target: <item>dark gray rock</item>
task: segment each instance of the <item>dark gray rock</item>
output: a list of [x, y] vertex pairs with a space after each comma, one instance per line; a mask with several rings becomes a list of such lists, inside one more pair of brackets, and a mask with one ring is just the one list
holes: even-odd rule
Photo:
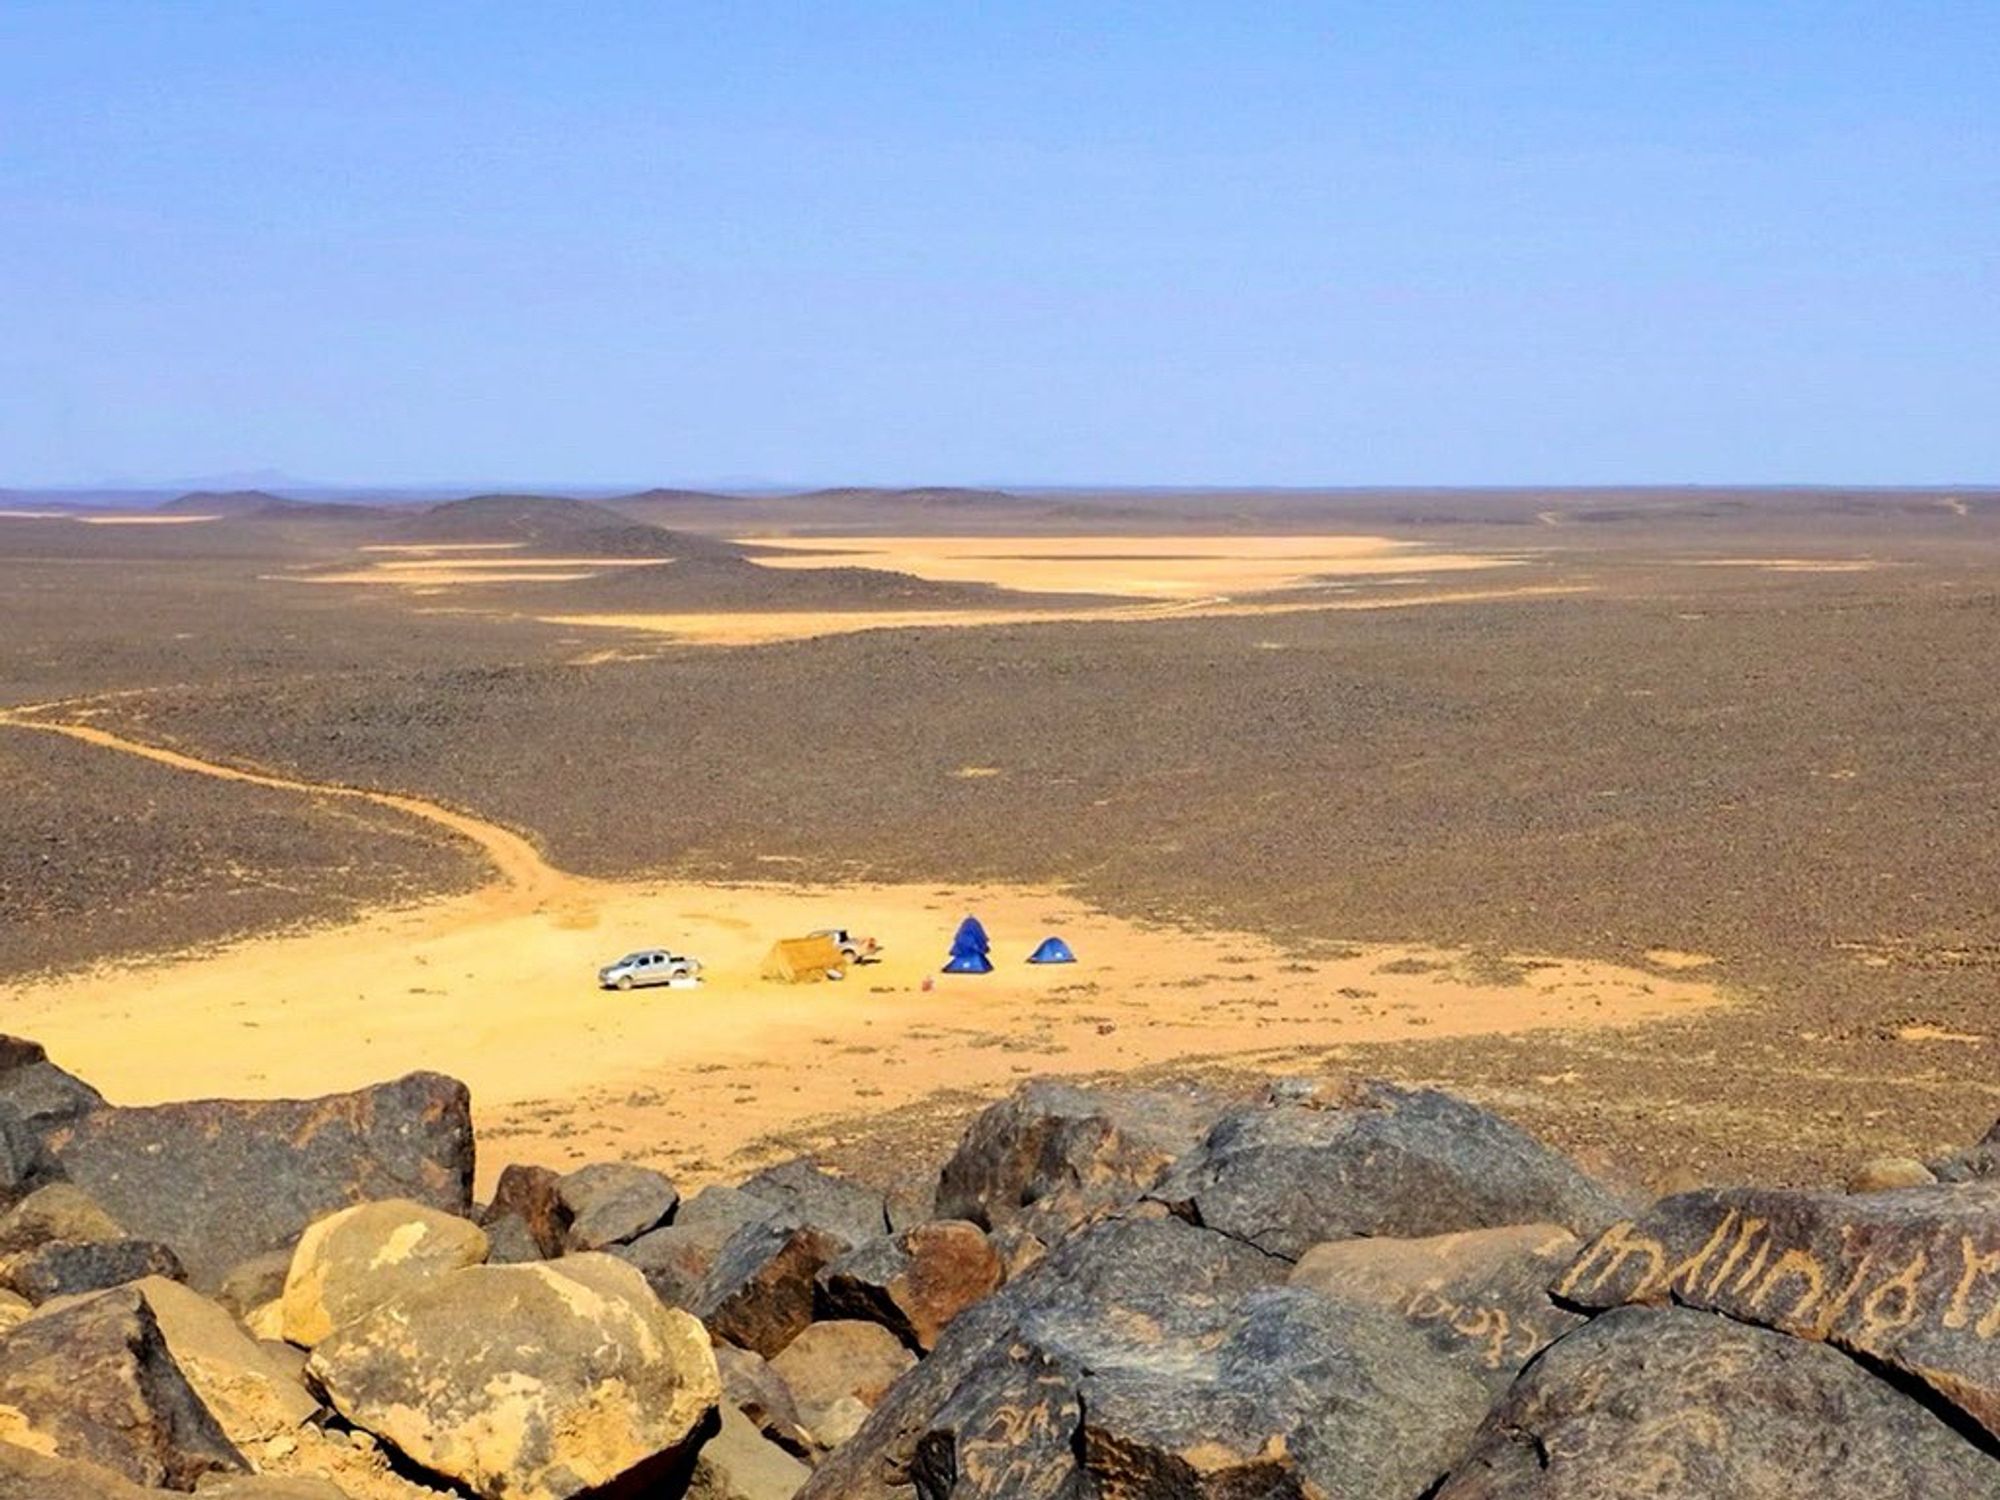
[[54, 1298], [108, 1289], [153, 1275], [180, 1282], [186, 1273], [172, 1250], [157, 1241], [123, 1238], [86, 1242], [50, 1241], [0, 1260], [0, 1285], [38, 1305]]
[[1176, 1162], [1149, 1195], [1186, 1219], [1292, 1260], [1319, 1242], [1362, 1235], [1421, 1237], [1461, 1230], [1548, 1221], [1581, 1233], [1593, 1233], [1618, 1217], [1625, 1205], [1568, 1161], [1507, 1121], [1447, 1094], [1368, 1081], [1285, 1081], [1262, 1101], [1232, 1110], [1218, 1121], [1199, 1147]]
[[724, 1341], [714, 1344], [714, 1353], [720, 1374], [725, 1404], [736, 1408], [768, 1438], [796, 1457], [805, 1457], [811, 1450], [811, 1442], [803, 1430], [796, 1402], [788, 1386], [762, 1356]]
[[743, 1225], [726, 1241], [688, 1309], [702, 1319], [711, 1334], [771, 1359], [812, 1321], [817, 1273], [845, 1249], [843, 1242], [817, 1228], [760, 1222]]
[[1156, 1213], [1105, 1220], [1079, 1231], [998, 1294], [964, 1311], [943, 1334], [934, 1352], [891, 1389], [856, 1437], [828, 1457], [802, 1495], [813, 1500], [951, 1496], [955, 1500], [1102, 1495], [1332, 1497], [1412, 1500], [1439, 1479], [1487, 1411], [1489, 1392], [1463, 1361], [1440, 1353], [1411, 1322], [1385, 1307], [1275, 1284], [1289, 1267], [1253, 1247]]
[[52, 1130], [48, 1145], [70, 1179], [86, 1190], [135, 1236], [160, 1240], [175, 1249], [196, 1286], [209, 1287], [245, 1256], [291, 1243], [314, 1218], [370, 1199], [407, 1198], [459, 1215], [469, 1214], [474, 1151], [468, 1094], [463, 1084], [436, 1074], [419, 1073], [355, 1092], [310, 1100], [204, 1101], [137, 1108], [99, 1107]]
[[2000, 1425], [2000, 1182], [1958, 1187], [1915, 1187], [1862, 1195], [1753, 1189], [1706, 1190], [1669, 1197], [1604, 1231], [1554, 1285], [1558, 1296], [1586, 1308], [1673, 1302], [1711, 1310], [1805, 1339], [1826, 1341], [1920, 1381], [1997, 1436]]
[[966, 1221], [939, 1221], [912, 1227], [892, 1237], [881, 1237], [846, 1253], [822, 1271], [818, 1280], [820, 1306], [833, 1317], [877, 1322], [918, 1352], [931, 1350], [944, 1328], [964, 1309], [996, 1291], [1005, 1277], [1001, 1259], [978, 1227]]
[[58, 1182], [42, 1186], [0, 1215], [0, 1256], [9, 1256], [52, 1242], [85, 1242], [130, 1238], [127, 1229], [108, 1214], [96, 1200], [72, 1183]]
[[190, 1490], [204, 1474], [245, 1471], [248, 1467], [169, 1353], [156, 1318], [141, 1293], [121, 1288], [36, 1317], [0, 1336], [0, 1408], [7, 1410], [10, 1441], [98, 1466], [140, 1486]]
[[1169, 1164], [1199, 1144], [1230, 1102], [1229, 1096], [1185, 1083], [1145, 1089], [1079, 1086], [1056, 1080], [1035, 1080], [976, 1116], [942, 1171], [936, 1197], [937, 1217], [968, 1220], [988, 1229], [1024, 1225], [1047, 1242], [1072, 1228], [1130, 1203], [1154, 1183]]
[[1630, 1308], [1610, 1313], [1561, 1339], [1530, 1367], [1492, 1412], [1436, 1500], [1776, 1500], [1990, 1500], [2000, 1493], [2000, 1462], [1971, 1444], [1924, 1406], [1825, 1345], [1810, 1343], [1692, 1310]]
[[610, 1253], [640, 1269], [657, 1295], [669, 1305], [692, 1309], [699, 1299], [704, 1282], [731, 1238], [748, 1223], [762, 1222], [756, 1219], [740, 1222], [720, 1216], [701, 1218], [688, 1223], [684, 1215], [682, 1221], [648, 1233], [630, 1244], [613, 1247]]
[[888, 1232], [888, 1211], [884, 1195], [822, 1170], [806, 1159], [796, 1159], [765, 1169], [743, 1182], [737, 1190], [744, 1196], [771, 1206], [774, 1222], [813, 1228], [840, 1241], [848, 1249]]
[[[571, 1214], [562, 1199], [562, 1175], [546, 1167], [515, 1163], [504, 1168], [497, 1182], [494, 1197], [478, 1219], [481, 1226], [490, 1229], [510, 1218], [518, 1220], [524, 1233], [534, 1242], [535, 1256], [515, 1256], [517, 1260], [555, 1258], [563, 1252]], [[512, 1247], [516, 1242], [510, 1237], [507, 1242]]]
[[60, 1168], [46, 1149], [42, 1131], [31, 1125], [14, 1104], [0, 1098], [0, 1206], [12, 1204], [60, 1176]]
[[630, 1163], [606, 1162], [586, 1166], [563, 1176], [557, 1185], [561, 1206], [570, 1221], [561, 1247], [567, 1252], [602, 1250], [628, 1243], [669, 1221], [679, 1202], [678, 1190], [664, 1174]]
[[488, 1239], [487, 1264], [526, 1264], [548, 1259], [526, 1221], [517, 1215], [509, 1214], [499, 1218], [483, 1220], [483, 1227]]
[[251, 1312], [279, 1299], [282, 1295], [292, 1259], [292, 1246], [261, 1252], [237, 1264], [221, 1277], [214, 1299], [240, 1320], [248, 1317]]
[[31, 1130], [42, 1135], [56, 1126], [68, 1123], [104, 1105], [104, 1099], [95, 1089], [49, 1061], [44, 1048], [31, 1040], [0, 1034], [0, 1103], [8, 1104]]

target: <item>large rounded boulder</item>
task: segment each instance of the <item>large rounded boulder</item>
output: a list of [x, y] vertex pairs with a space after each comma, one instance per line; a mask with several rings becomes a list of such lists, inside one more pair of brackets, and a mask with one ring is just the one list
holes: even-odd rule
[[336, 1331], [315, 1349], [308, 1368], [343, 1418], [386, 1442], [416, 1466], [449, 1479], [487, 1500], [564, 1500], [621, 1481], [639, 1491], [682, 1472], [712, 1425], [721, 1387], [709, 1339], [696, 1318], [658, 1302], [638, 1270], [603, 1254], [582, 1254], [549, 1263], [471, 1267], [446, 1274]]

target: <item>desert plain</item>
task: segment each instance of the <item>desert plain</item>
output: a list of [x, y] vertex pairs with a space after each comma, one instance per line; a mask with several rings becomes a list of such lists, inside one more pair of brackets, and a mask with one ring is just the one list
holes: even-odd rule
[[[2000, 843], [2000, 494], [1975, 491], [1000, 492], [846, 490], [797, 495], [502, 496], [334, 505], [220, 494], [110, 512], [0, 495], [0, 1030], [34, 1037], [119, 1102], [322, 1094], [421, 1066], [470, 1083], [489, 1177], [508, 1159], [561, 1167], [622, 1155], [699, 1184], [802, 1149], [885, 1184], [1022, 1077], [1354, 1071], [1451, 1087], [1630, 1183], [1827, 1182], [1886, 1149], [1924, 1156], [1979, 1135], [1998, 1112], [1994, 854]], [[759, 976], [771, 941], [834, 925], [877, 936], [884, 954], [835, 982], [789, 987]], [[698, 989], [598, 990], [596, 966], [650, 945], [702, 958]], [[993, 975], [938, 974], [957, 921], [975, 913], [994, 936]], [[1025, 954], [1052, 931], [1077, 948], [1076, 966], [1030, 968]]]

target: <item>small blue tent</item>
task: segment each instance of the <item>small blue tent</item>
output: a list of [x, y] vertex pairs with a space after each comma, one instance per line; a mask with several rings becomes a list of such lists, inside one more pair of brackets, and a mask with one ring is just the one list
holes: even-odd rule
[[975, 917], [967, 916], [958, 929], [953, 941], [950, 954], [942, 972], [949, 973], [989, 973], [994, 968], [989, 956], [990, 943], [983, 927]]
[[1064, 939], [1053, 935], [1046, 938], [1029, 957], [1028, 962], [1032, 964], [1055, 964], [1076, 962], [1075, 955]]

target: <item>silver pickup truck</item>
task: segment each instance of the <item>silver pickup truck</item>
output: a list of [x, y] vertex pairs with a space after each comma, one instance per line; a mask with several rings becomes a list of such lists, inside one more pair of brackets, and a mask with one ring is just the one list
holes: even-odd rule
[[615, 988], [622, 991], [639, 986], [667, 984], [677, 979], [697, 979], [701, 971], [701, 963], [693, 958], [674, 954], [663, 949], [632, 952], [597, 971], [600, 988]]

